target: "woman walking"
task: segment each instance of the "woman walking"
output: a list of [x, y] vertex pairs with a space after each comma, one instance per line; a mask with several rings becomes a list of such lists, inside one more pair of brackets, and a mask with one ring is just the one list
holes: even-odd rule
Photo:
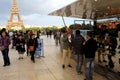
[[34, 64], [35, 62], [34, 55], [37, 47], [38, 45], [37, 39], [36, 39], [34, 34], [33, 33], [28, 43], [29, 47], [29, 49], [31, 56], [31, 62], [32, 60]]
[[1, 49], [1, 50], [3, 57], [4, 63], [3, 67], [8, 66], [10, 65], [10, 61], [8, 53], [9, 53], [9, 46], [11, 42], [10, 43], [10, 39], [7, 35], [5, 31], [2, 31], [1, 34], [0, 43], [0, 47], [3, 47], [3, 49]]
[[25, 40], [22, 35], [19, 35], [16, 43], [16, 49], [18, 50], [19, 58], [18, 57], [19, 61], [21, 59], [23, 59], [23, 55], [25, 51]]

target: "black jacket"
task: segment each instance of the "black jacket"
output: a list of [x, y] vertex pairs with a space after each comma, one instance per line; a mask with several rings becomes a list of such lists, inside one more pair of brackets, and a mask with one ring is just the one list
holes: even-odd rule
[[25, 52], [25, 41], [26, 40], [22, 39], [23, 40], [17, 39], [16, 44], [16, 50], [20, 51]]
[[38, 43], [37, 38], [32, 39], [30, 38], [28, 43], [28, 47], [33, 46], [34, 46], [35, 49], [35, 51], [38, 46]]
[[74, 36], [76, 37], [72, 40], [73, 48], [76, 52], [80, 52], [75, 54], [83, 54], [83, 44], [85, 41], [85, 39], [80, 35], [76, 35], [78, 36]]
[[86, 58], [95, 58], [95, 54], [97, 49], [97, 42], [92, 38], [90, 39], [86, 42], [86, 43], [84, 47], [85, 57]]

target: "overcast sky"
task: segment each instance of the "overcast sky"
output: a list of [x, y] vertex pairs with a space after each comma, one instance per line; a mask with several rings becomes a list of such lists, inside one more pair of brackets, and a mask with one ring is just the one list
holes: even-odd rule
[[[60, 17], [56, 17], [48, 16], [49, 12], [50, 14], [51, 12], [63, 7], [75, 1], [78, 1], [76, 0], [18, 0], [18, 6], [20, 10], [22, 20], [23, 20], [25, 25], [44, 25], [42, 26], [49, 25], [63, 25], [62, 18]], [[10, 17], [10, 13], [12, 2], [12, 0], [0, 0], [0, 25], [6, 25], [8, 20]], [[73, 23], [74, 19], [66, 18], [65, 20], [67, 25], [70, 25], [68, 24]]]

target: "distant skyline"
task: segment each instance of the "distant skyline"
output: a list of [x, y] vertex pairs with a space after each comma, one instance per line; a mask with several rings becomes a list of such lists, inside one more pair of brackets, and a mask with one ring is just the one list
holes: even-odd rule
[[[25, 25], [33, 25], [33, 26], [35, 25], [48, 26], [46, 25], [50, 26], [48, 25], [58, 26], [56, 25], [64, 26], [62, 19], [62, 17], [52, 16], [47, 15], [50, 13], [51, 13], [51, 12], [61, 8], [67, 5], [72, 3], [73, 2], [78, 0], [33, 0], [35, 1], [31, 0], [18, 0], [18, 6], [20, 10], [21, 17]], [[0, 25], [7, 25], [7, 23], [10, 17], [10, 11], [12, 7], [12, 0], [0, 0]], [[77, 18], [64, 18], [66, 23], [66, 25], [68, 25], [73, 24], [75, 19], [78, 20]]]

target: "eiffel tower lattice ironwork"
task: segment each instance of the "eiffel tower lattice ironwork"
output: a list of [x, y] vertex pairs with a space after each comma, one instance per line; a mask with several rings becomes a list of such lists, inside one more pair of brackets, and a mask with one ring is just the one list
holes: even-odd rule
[[[8, 20], [8, 25], [7, 23], [6, 30], [12, 29], [10, 28], [17, 26], [22, 28], [23, 30], [25, 28], [22, 20], [21, 21], [20, 13], [19, 9], [17, 5], [17, 0], [13, 0], [12, 8], [11, 11], [10, 20]], [[17, 15], [18, 21], [14, 21], [14, 16]]]

